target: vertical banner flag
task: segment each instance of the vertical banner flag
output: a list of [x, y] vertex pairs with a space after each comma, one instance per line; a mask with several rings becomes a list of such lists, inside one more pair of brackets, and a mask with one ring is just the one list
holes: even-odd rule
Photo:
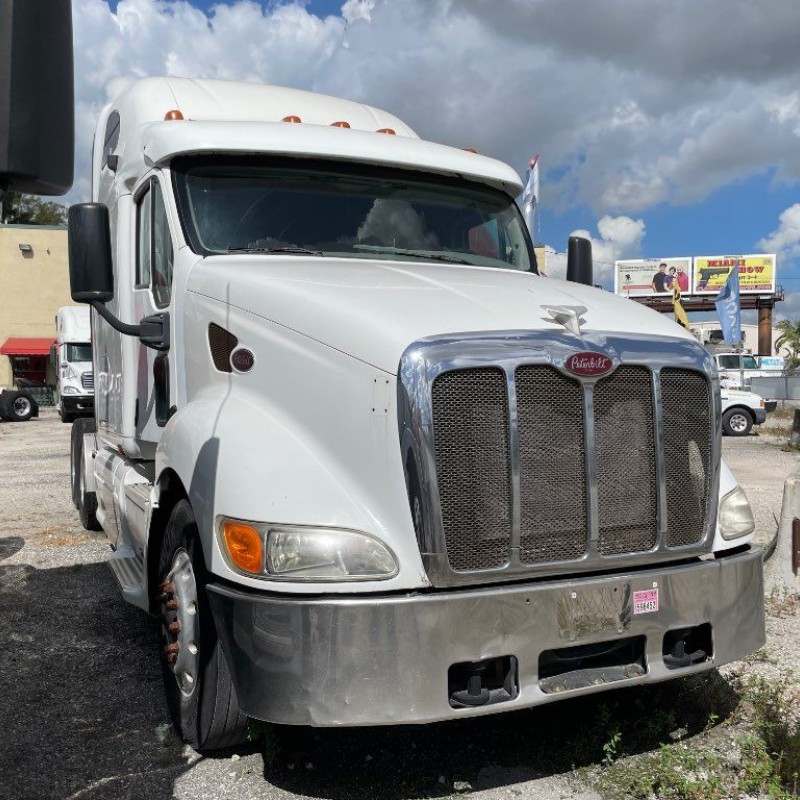
[[739, 273], [738, 265], [731, 270], [723, 287], [714, 300], [719, 316], [724, 339], [727, 344], [738, 344], [742, 342], [741, 323]]
[[689, 320], [685, 310], [681, 302], [681, 289], [676, 281], [673, 285], [673, 309], [675, 317], [675, 321], [689, 331], [690, 325]]
[[539, 153], [530, 159], [526, 182], [521, 201], [523, 217], [532, 239], [534, 243], [538, 243], [539, 239], [536, 229], [536, 219], [538, 215], [539, 182], [538, 167]]

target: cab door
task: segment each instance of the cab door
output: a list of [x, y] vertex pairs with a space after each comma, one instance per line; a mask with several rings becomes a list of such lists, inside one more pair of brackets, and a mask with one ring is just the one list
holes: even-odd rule
[[[134, 294], [134, 305], [137, 319], [155, 315], [170, 314], [174, 305], [172, 296], [174, 255], [175, 251], [164, 198], [164, 188], [159, 174], [153, 173], [138, 189], [135, 196], [136, 234], [136, 268]], [[169, 351], [156, 351], [136, 342], [136, 375], [135, 429], [143, 457], [152, 459], [157, 442], [174, 406], [170, 389]]]

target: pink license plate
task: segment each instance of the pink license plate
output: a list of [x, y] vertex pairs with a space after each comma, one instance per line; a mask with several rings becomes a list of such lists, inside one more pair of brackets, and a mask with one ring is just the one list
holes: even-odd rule
[[658, 588], [647, 590], [633, 592], [633, 615], [657, 612], [659, 609], [659, 599]]

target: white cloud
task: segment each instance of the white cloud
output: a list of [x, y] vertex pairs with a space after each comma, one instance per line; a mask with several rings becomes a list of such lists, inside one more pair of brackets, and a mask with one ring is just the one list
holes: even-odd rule
[[800, 95], [797, 89], [796, 31], [799, 19], [796, 0], [776, 0], [755, 20], [751, 0], [680, 0], [667, 4], [651, 0], [610, 0], [582, 5], [580, 14], [561, 0], [508, 0], [500, 11], [495, 0], [345, 0], [340, 16], [317, 17], [300, 2], [255, 2], [240, 0], [215, 6], [207, 15], [183, 0], [121, 0], [114, 15], [103, 0], [73, 0], [76, 49], [78, 180], [72, 199], [83, 195], [87, 185], [92, 123], [101, 106], [126, 83], [140, 76], [163, 74], [255, 80], [339, 94], [392, 110], [426, 138], [456, 145], [472, 145], [521, 169], [533, 152], [542, 152], [542, 204], [561, 210], [585, 202], [600, 216], [639, 214], [658, 203], [697, 203], [722, 186], [756, 173], [771, 172], [782, 182], [800, 181]]
[[[645, 222], [641, 219], [635, 220], [627, 216], [612, 217], [607, 215], [600, 219], [597, 225], [599, 237], [594, 237], [588, 230], [574, 230], [571, 235], [586, 238], [591, 240], [594, 271], [594, 282], [608, 286], [613, 280], [613, 268], [616, 260], [639, 256], [645, 233]], [[566, 254], [557, 252], [551, 247], [547, 247], [545, 254], [545, 269], [549, 276], [566, 278]]]
[[780, 261], [781, 257], [788, 258], [800, 256], [800, 203], [796, 203], [783, 211], [779, 216], [779, 227], [766, 237], [760, 240], [757, 245], [763, 252], [777, 253]]

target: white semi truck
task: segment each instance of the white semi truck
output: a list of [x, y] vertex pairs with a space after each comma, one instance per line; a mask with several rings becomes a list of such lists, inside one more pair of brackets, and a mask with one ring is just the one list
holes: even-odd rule
[[93, 416], [94, 398], [94, 389], [91, 344], [91, 328], [90, 309], [85, 306], [67, 306], [59, 309], [55, 317], [56, 329], [56, 340], [53, 351], [53, 356], [57, 382], [58, 408], [62, 422], [73, 422], [77, 416]]
[[[95, 423], [79, 419], [73, 427], [73, 488], [84, 524], [103, 527], [114, 549], [109, 561], [126, 600], [162, 618], [161, 652], [167, 697], [179, 732], [194, 748], [210, 750], [240, 741], [247, 718], [314, 726], [420, 723], [512, 710], [627, 685], [639, 685], [705, 670], [751, 653], [764, 643], [762, 554], [750, 546], [754, 524], [748, 501], [720, 457], [720, 400], [712, 356], [672, 321], [608, 293], [539, 276], [529, 235], [515, 202], [522, 184], [510, 166], [474, 152], [423, 141], [396, 116], [353, 102], [271, 86], [169, 78], [135, 82], [101, 113], [93, 148], [93, 201], [69, 209], [72, 299], [94, 306]], [[585, 241], [573, 240], [569, 276], [592, 283]]]

